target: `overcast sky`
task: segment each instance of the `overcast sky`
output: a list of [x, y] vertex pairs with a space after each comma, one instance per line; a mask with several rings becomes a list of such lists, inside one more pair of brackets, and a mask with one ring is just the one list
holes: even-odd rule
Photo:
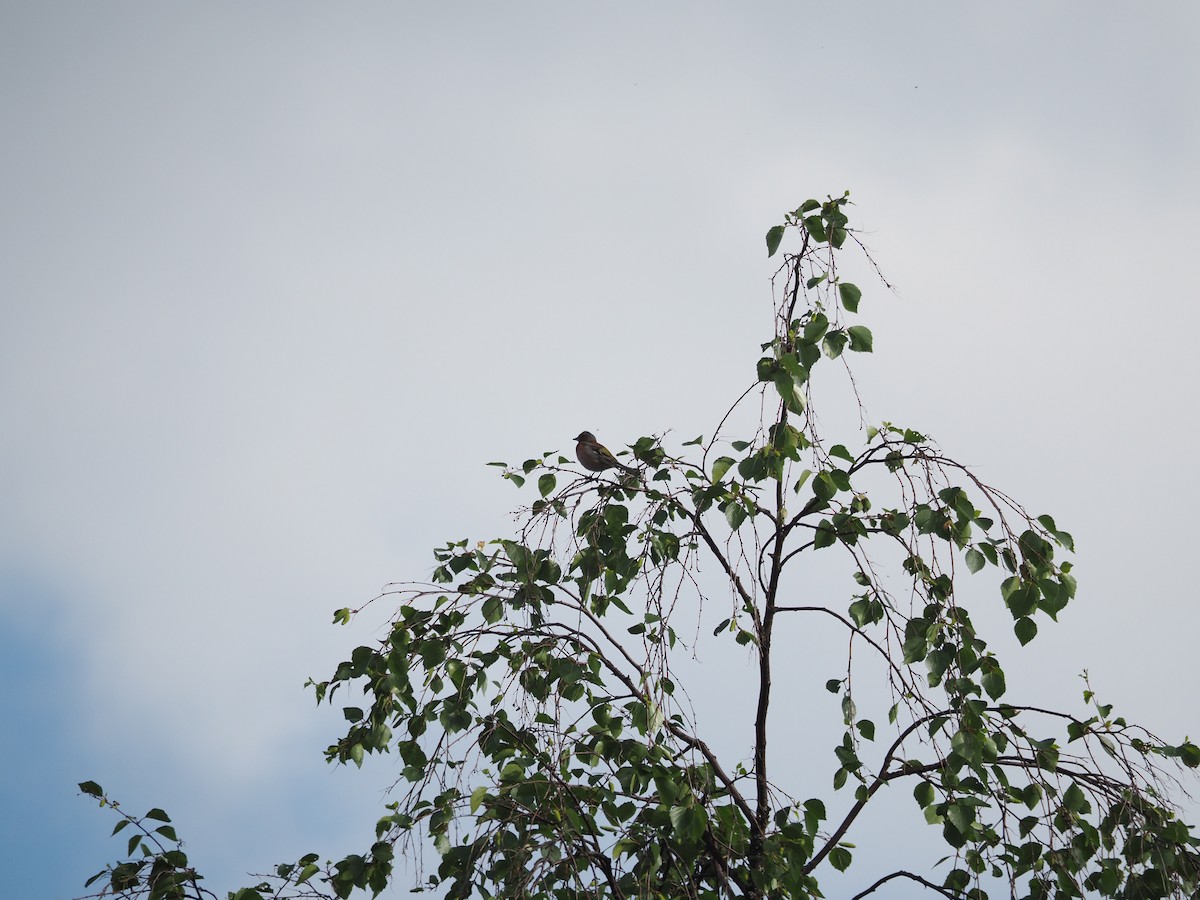
[[898, 294], [861, 279], [877, 352], [856, 368], [869, 417], [920, 427], [979, 473], [1076, 534], [1079, 600], [1024, 653], [1007, 656], [1011, 683], [1075, 702], [1082, 668], [1117, 709], [1175, 738], [1200, 736], [1194, 660], [1200, 623], [1194, 580], [1195, 475], [1200, 176], [1200, 8], [1190, 3], [549, 4], [26, 3], [0, 2], [0, 668], [7, 687], [0, 702], [0, 896], [67, 898], [124, 845], [75, 783], [94, 778], [133, 812], [165, 806], [218, 893], [309, 849], [332, 855], [364, 847], [391, 760], [360, 773], [328, 769], [320, 756], [341, 722], [300, 686], [379, 633], [330, 626], [331, 610], [364, 602], [386, 582], [428, 576], [434, 544], [505, 533], [520, 496], [483, 464], [563, 448], [585, 427], [617, 447], [645, 433], [705, 434], [752, 377], [758, 344], [771, 336], [766, 229], [807, 197], [852, 190], [853, 216]]

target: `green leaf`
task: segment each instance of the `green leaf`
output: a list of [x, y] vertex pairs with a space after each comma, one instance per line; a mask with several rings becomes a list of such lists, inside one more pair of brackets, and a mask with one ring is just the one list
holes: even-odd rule
[[489, 596], [484, 602], [482, 608], [482, 613], [487, 624], [494, 624], [502, 619], [503, 615], [503, 602], [501, 598], [494, 596]]
[[860, 597], [850, 604], [848, 611], [849, 616], [856, 626], [860, 629], [866, 625], [871, 617], [871, 602], [865, 597]]
[[835, 359], [839, 357], [846, 347], [848, 340], [845, 334], [840, 330], [834, 330], [827, 333], [822, 342], [823, 350], [830, 359]]
[[768, 258], [772, 257], [777, 251], [785, 232], [785, 225], [776, 225], [769, 229], [766, 235], [766, 241], [768, 252]]
[[773, 382], [781, 398], [784, 402], [788, 410], [798, 415], [803, 414], [805, 407], [805, 399], [801, 388], [792, 375], [785, 371], [777, 371], [773, 377]]
[[1037, 625], [1033, 620], [1027, 617], [1023, 617], [1016, 621], [1014, 627], [1014, 632], [1022, 645], [1028, 644], [1037, 634]]
[[928, 644], [924, 636], [920, 634], [912, 634], [906, 638], [902, 646], [903, 659], [906, 664], [911, 664], [924, 660], [928, 652]]
[[1022, 792], [1022, 799], [1026, 806], [1032, 810], [1040, 803], [1042, 796], [1042, 789], [1037, 783], [1031, 783], [1024, 788]]
[[832, 849], [828, 855], [828, 858], [832, 866], [839, 871], [844, 871], [850, 866], [852, 859], [850, 851], [840, 846]]
[[669, 812], [669, 817], [676, 833], [682, 835], [686, 834], [685, 826], [688, 807], [684, 806], [673, 806]]
[[813, 492], [817, 499], [823, 502], [830, 500], [838, 493], [839, 488], [832, 476], [828, 471], [821, 471], [813, 482]]
[[1033, 742], [1037, 747], [1035, 754], [1035, 760], [1039, 767], [1051, 772], [1056, 771], [1060, 756], [1059, 750], [1053, 740], [1047, 740], [1039, 742]]
[[820, 242], [825, 242], [827, 239], [824, 223], [819, 215], [812, 215], [803, 219], [803, 224], [806, 229], [813, 238]]
[[1038, 572], [1042, 571], [1053, 559], [1053, 546], [1030, 528], [1022, 533], [1018, 539], [1018, 548], [1024, 560]]
[[1064, 793], [1062, 802], [1067, 809], [1073, 812], [1080, 814], [1085, 815], [1091, 811], [1091, 806], [1084, 793], [1076, 783], [1072, 782]]
[[804, 328], [803, 335], [805, 341], [814, 343], [821, 339], [827, 331], [829, 326], [829, 322], [825, 314], [819, 313], [814, 314]]
[[875, 727], [873, 722], [869, 720], [864, 719], [856, 722], [856, 727], [863, 738], [869, 741], [873, 741], [875, 736]]
[[805, 828], [810, 836], [815, 836], [819, 827], [819, 823], [826, 819], [826, 810], [822, 801], [816, 798], [805, 801], [804, 806], [804, 810]]
[[930, 782], [922, 780], [914, 787], [913, 796], [922, 808], [928, 807], [935, 800], [935, 791], [933, 786]]
[[746, 511], [740, 504], [731, 502], [725, 507], [725, 515], [730, 528], [736, 530], [743, 524], [747, 517]]
[[110, 882], [114, 892], [131, 891], [138, 883], [138, 875], [145, 862], [126, 862], [118, 865], [112, 869]]
[[1197, 768], [1200, 764], [1200, 747], [1188, 741], [1186, 741], [1178, 747], [1180, 760], [1186, 766], [1190, 768]]
[[842, 683], [840, 679], [831, 679], [826, 681], [825, 687], [828, 692], [835, 694], [839, 692]]
[[944, 886], [951, 891], [959, 892], [963, 892], [971, 882], [971, 878], [969, 873], [962, 869], [955, 869], [948, 873], [944, 882]]
[[861, 298], [861, 291], [857, 286], [851, 283], [841, 283], [838, 286], [841, 303], [846, 310], [855, 314], [858, 310], [859, 302]]
[[488, 792], [487, 786], [480, 786], [473, 791], [470, 797], [470, 811], [473, 816], [476, 813], [483, 801], [486, 797]]
[[962, 835], [967, 835], [975, 818], [975, 810], [973, 806], [962, 802], [956, 802], [948, 805], [943, 815], [955, 828]]
[[690, 841], [697, 841], [703, 834], [707, 825], [707, 815], [702, 807], [692, 804], [671, 807], [669, 815], [672, 825], [678, 835]]
[[103, 796], [103, 790], [99, 784], [93, 781], [86, 781], [78, 784], [79, 789], [84, 793], [98, 798]]
[[854, 463], [854, 457], [843, 444], [838, 444], [829, 449], [829, 456], [837, 457], [851, 463]]
[[[1015, 618], [1026, 617], [1036, 609], [1040, 593], [1036, 585], [1022, 581], [1017, 588], [1010, 593], [1006, 600], [1006, 604]], [[1006, 585], [1015, 579], [1009, 579], [1005, 581]]]
[[797, 494], [802, 488], [809, 478], [813, 475], [813, 470], [805, 469], [801, 474], [794, 486], [794, 490]]
[[712, 481], [720, 481], [726, 472], [735, 464], [735, 460], [726, 456], [718, 458], [713, 465]]
[[541, 496], [545, 497], [555, 489], [556, 483], [556, 476], [552, 473], [545, 473], [538, 478], [538, 489]]
[[837, 537], [836, 531], [828, 519], [823, 519], [817, 527], [814, 534], [813, 543], [814, 548], [819, 549], [831, 546], [836, 543]]
[[1006, 685], [1004, 672], [997, 665], [982, 676], [982, 685], [989, 697], [995, 700], [1004, 694], [1006, 689]]
[[978, 550], [974, 548], [969, 548], [966, 553], [966, 565], [971, 573], [977, 573], [985, 566], [986, 560], [983, 554]]
[[871, 332], [866, 326], [856, 325], [850, 326], [847, 330], [851, 351], [858, 352], [873, 352], [873, 337]]

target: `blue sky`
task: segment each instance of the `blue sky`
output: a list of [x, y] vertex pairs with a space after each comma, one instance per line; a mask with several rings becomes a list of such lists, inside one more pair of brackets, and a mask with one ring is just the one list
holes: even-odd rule
[[1171, 736], [1200, 735], [1191, 661], [1200, 624], [1191, 572], [1190, 512], [1200, 498], [1193, 467], [1200, 175], [1200, 13], [1193, 5], [1053, 4], [663, 4], [659, 5], [127, 4], [8, 3], [0, 7], [0, 304], [0, 473], [0, 664], [5, 672], [0, 895], [69, 898], [117, 849], [110, 818], [75, 793], [76, 782], [94, 778], [132, 810], [165, 806], [217, 890], [311, 849], [331, 855], [359, 846], [390, 776], [386, 761], [360, 773], [328, 770], [320, 756], [340, 722], [300, 688], [378, 632], [368, 623], [332, 629], [330, 611], [367, 600], [386, 582], [428, 575], [432, 545], [505, 532], [518, 496], [483, 464], [562, 447], [583, 427], [611, 445], [670, 428], [684, 439], [705, 432], [746, 382], [771, 323], [763, 232], [804, 198], [851, 189], [855, 216], [898, 296], [867, 292], [877, 351], [856, 370], [871, 418], [909, 422], [1077, 536], [1080, 598], [1064, 621], [1010, 663], [1010, 684], [1074, 703], [1083, 667], [1117, 708]]

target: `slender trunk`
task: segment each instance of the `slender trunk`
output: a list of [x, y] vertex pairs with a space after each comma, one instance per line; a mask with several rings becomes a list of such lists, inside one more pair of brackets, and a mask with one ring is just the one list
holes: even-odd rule
[[[782, 526], [784, 511], [783, 482], [776, 482], [776, 521], [782, 524], [777, 528], [771, 553], [770, 572], [765, 593], [761, 627], [759, 633], [759, 669], [760, 681], [755, 723], [754, 756], [754, 769], [756, 789], [756, 827], [751, 849], [751, 867], [757, 867], [762, 859], [764, 837], [769, 829], [771, 813], [768, 776], [767, 753], [768, 736], [767, 731], [771, 689], [771, 643], [779, 579], [781, 570], [786, 531]], [[780, 416], [780, 424], [786, 424], [787, 412], [785, 407]]]

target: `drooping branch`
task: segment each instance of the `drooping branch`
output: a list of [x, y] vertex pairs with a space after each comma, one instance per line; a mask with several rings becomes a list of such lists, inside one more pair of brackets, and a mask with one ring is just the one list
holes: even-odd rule
[[866, 793], [854, 804], [823, 846], [809, 861], [804, 868], [806, 875], [814, 870], [840, 841], [876, 791], [890, 780], [887, 774], [887, 769], [895, 755], [906, 739], [920, 726], [936, 718], [936, 714], [918, 718], [901, 732], [885, 754], [879, 768], [880, 773], [867, 789]]
[[828, 615], [845, 625], [849, 630], [869, 644], [887, 663], [889, 667], [901, 682], [905, 683], [905, 672], [894, 660], [889, 652], [865, 632], [844, 616], [827, 607], [813, 606], [780, 606], [776, 608], [776, 613], [791, 612], [816, 612]]
[[881, 878], [868, 888], [855, 895], [851, 900], [858, 900], [871, 894], [888, 882], [898, 878], [905, 878], [918, 883], [929, 889], [934, 891], [951, 900], [959, 900], [959, 895], [946, 890], [945, 888], [907, 871], [897, 871]]
[[723, 569], [742, 600], [745, 607], [755, 612], [757, 625], [761, 624], [757, 621], [757, 607], [754, 602], [753, 597], [743, 584], [739, 574], [726, 557], [715, 540], [698, 513], [688, 510], [689, 515], [698, 532]]

